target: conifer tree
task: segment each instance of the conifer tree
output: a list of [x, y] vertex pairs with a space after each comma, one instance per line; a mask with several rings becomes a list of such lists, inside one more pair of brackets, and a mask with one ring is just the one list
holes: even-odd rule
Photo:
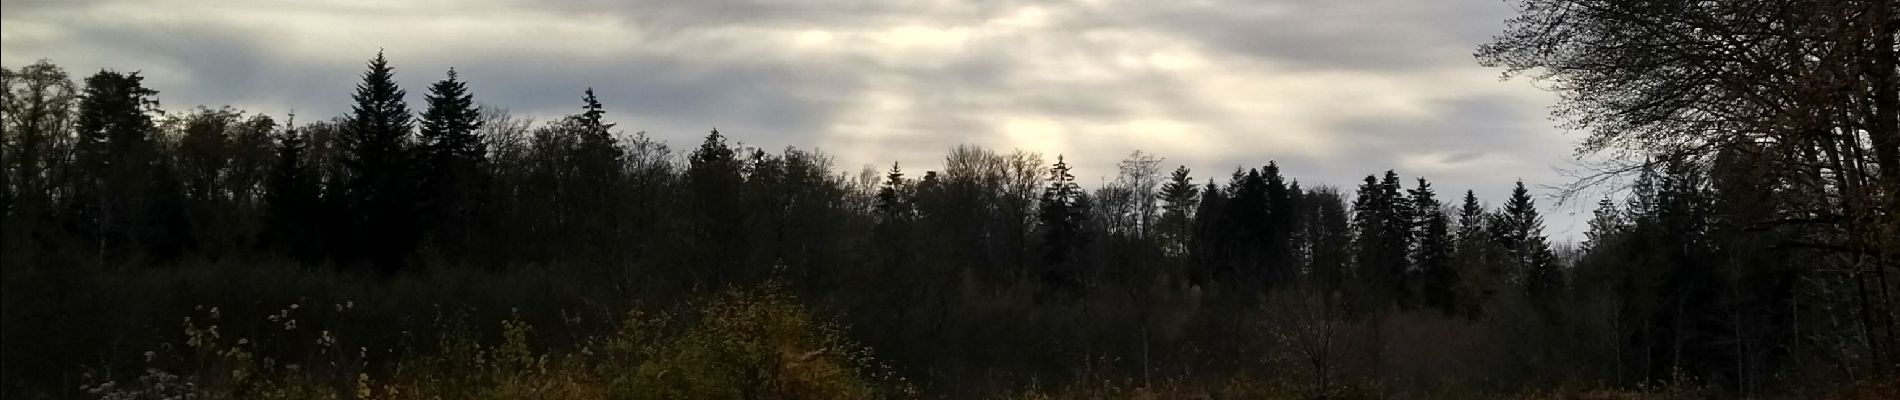
[[1486, 211], [1476, 197], [1473, 191], [1467, 189], [1458, 211], [1458, 223], [1457, 238], [1461, 241], [1487, 239], [1485, 224]]
[[877, 193], [875, 207], [880, 216], [880, 223], [896, 223], [909, 220], [913, 212], [910, 196], [910, 184], [906, 180], [899, 164], [893, 163]]
[[1224, 261], [1215, 272], [1218, 278], [1230, 278], [1242, 283], [1253, 284], [1263, 283], [1267, 274], [1266, 258], [1268, 197], [1266, 180], [1258, 168], [1237, 171], [1235, 178], [1227, 189], [1230, 195], [1223, 210], [1224, 234]]
[[1189, 278], [1191, 282], [1204, 283], [1212, 279], [1226, 259], [1228, 237], [1226, 207], [1229, 201], [1225, 190], [1209, 179], [1202, 189], [1200, 199], [1194, 213], [1193, 231], [1190, 248], [1194, 258], [1194, 266], [1190, 270]]
[[1163, 212], [1159, 224], [1163, 250], [1169, 255], [1179, 257], [1188, 254], [1192, 231], [1194, 212], [1198, 204], [1200, 189], [1192, 180], [1189, 169], [1184, 166], [1178, 166], [1170, 175], [1168, 182], [1162, 186], [1160, 192]]
[[1347, 269], [1352, 261], [1353, 232], [1345, 198], [1335, 188], [1318, 186], [1301, 198], [1309, 216], [1306, 220], [1305, 236], [1310, 244], [1309, 278], [1328, 294], [1341, 289], [1346, 277], [1352, 273]]
[[1355, 248], [1360, 276], [1369, 286], [1370, 294], [1375, 301], [1388, 304], [1403, 301], [1406, 295], [1406, 278], [1409, 266], [1407, 259], [1412, 237], [1411, 205], [1404, 195], [1396, 173], [1388, 170], [1383, 179], [1368, 174], [1360, 187], [1354, 203], [1354, 230], [1357, 234]]
[[1268, 288], [1286, 283], [1296, 276], [1298, 268], [1296, 250], [1294, 246], [1295, 229], [1294, 224], [1298, 210], [1294, 202], [1293, 193], [1289, 188], [1276, 163], [1271, 161], [1260, 171], [1263, 184], [1264, 212], [1260, 235], [1264, 242], [1263, 253], [1263, 278]]
[[341, 140], [343, 149], [339, 163], [344, 167], [346, 176], [341, 204], [351, 218], [349, 231], [333, 242], [351, 241], [347, 247], [354, 256], [346, 258], [364, 260], [384, 274], [396, 272], [413, 249], [417, 240], [414, 159], [411, 140], [412, 116], [404, 99], [406, 92], [398, 86], [386, 59], [380, 51], [370, 62], [352, 97], [355, 103], [349, 115]]
[[154, 134], [155, 129], [151, 115], [157, 106], [156, 91], [144, 87], [138, 73], [123, 73], [103, 70], [87, 79], [78, 106], [74, 161], [79, 172], [79, 180], [73, 199], [82, 234], [90, 238], [97, 261], [104, 263], [111, 254], [122, 254], [123, 246], [141, 247], [165, 234], [162, 227], [154, 225], [154, 218], [165, 218], [164, 211], [152, 208], [161, 205], [162, 188], [157, 185], [165, 167]]
[[1496, 242], [1509, 252], [1514, 269], [1511, 273], [1534, 301], [1548, 303], [1562, 286], [1562, 276], [1553, 254], [1543, 233], [1543, 221], [1522, 181], [1518, 180], [1515, 185], [1509, 198], [1491, 228]]
[[1588, 253], [1602, 246], [1627, 229], [1627, 218], [1623, 212], [1613, 200], [1607, 196], [1598, 202], [1597, 207], [1593, 212], [1592, 219], [1588, 222], [1589, 230], [1586, 234], [1586, 238], [1583, 244], [1583, 250]]
[[321, 218], [319, 191], [315, 175], [306, 159], [307, 144], [305, 136], [296, 129], [294, 115], [286, 125], [284, 132], [279, 136], [275, 147], [276, 159], [272, 166], [265, 196], [264, 244], [306, 265], [320, 261], [319, 226]]
[[424, 223], [444, 248], [444, 255], [460, 254], [460, 246], [469, 242], [480, 197], [476, 190], [484, 180], [487, 147], [476, 133], [483, 123], [479, 110], [465, 82], [459, 80], [456, 71], [451, 67], [445, 79], [433, 84], [426, 98], [427, 106], [419, 121], [421, 192], [420, 200], [428, 218]]
[[576, 222], [569, 232], [579, 235], [579, 239], [603, 244], [592, 246], [595, 251], [612, 252], [616, 248], [603, 242], [619, 231], [619, 215], [616, 201], [623, 176], [622, 162], [625, 153], [616, 142], [611, 131], [615, 124], [604, 122], [604, 109], [591, 87], [584, 91], [582, 113], [570, 116], [561, 123], [560, 129], [571, 138], [571, 154], [567, 154], [568, 172], [563, 187], [570, 195], [566, 209], [573, 210], [572, 220]]
[[1040, 201], [1038, 217], [1042, 227], [1045, 250], [1043, 279], [1048, 286], [1055, 289], [1070, 288], [1080, 284], [1079, 272], [1074, 269], [1072, 263], [1085, 242], [1084, 229], [1090, 209], [1085, 193], [1075, 182], [1069, 166], [1060, 154], [1049, 172], [1048, 182]]
[[742, 167], [734, 149], [726, 143], [726, 137], [715, 129], [710, 132], [696, 149], [688, 155], [688, 163], [685, 175], [689, 198], [688, 209], [692, 218], [691, 242], [694, 247], [693, 255], [706, 261], [706, 271], [692, 275], [704, 285], [725, 282], [730, 276], [726, 263], [716, 263], [724, 250], [739, 243], [739, 225], [745, 220], [746, 214], [738, 199], [744, 181], [741, 173]]
[[1416, 239], [1411, 258], [1419, 280], [1421, 300], [1427, 305], [1448, 313], [1456, 313], [1460, 308], [1459, 299], [1457, 295], [1460, 275], [1452, 259], [1453, 245], [1449, 230], [1449, 217], [1445, 213], [1426, 179], [1418, 177], [1416, 188], [1410, 191], [1410, 202], [1414, 211], [1414, 222], [1413, 235]]
[[1455, 297], [1459, 299], [1462, 307], [1458, 312], [1467, 316], [1475, 316], [1486, 301], [1495, 296], [1497, 281], [1503, 273], [1495, 265], [1494, 255], [1496, 247], [1487, 227], [1489, 213], [1471, 190], [1467, 190], [1457, 212], [1457, 227], [1454, 237], [1453, 263], [1462, 274]]

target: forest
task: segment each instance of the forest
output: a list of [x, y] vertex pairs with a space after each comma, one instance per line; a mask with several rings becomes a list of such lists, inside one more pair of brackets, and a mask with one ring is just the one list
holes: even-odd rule
[[[344, 116], [265, 115], [226, 107], [162, 108], [140, 72], [103, 70], [80, 77], [47, 60], [5, 68], [0, 95], [0, 398], [546, 399], [1121, 398], [1894, 398], [1900, 395], [1900, 309], [1900, 155], [1900, 21], [1892, 1], [1727, 1], [1517, 0], [1521, 13], [1475, 55], [1479, 63], [1558, 92], [1557, 123], [1588, 134], [1576, 150], [1605, 161], [1551, 198], [1520, 181], [1505, 198], [1488, 199], [1372, 165], [1361, 182], [1302, 182], [1268, 159], [1226, 171], [1194, 171], [1144, 151], [1122, 156], [1103, 184], [1085, 188], [1063, 155], [956, 145], [936, 165], [841, 171], [819, 150], [751, 148], [717, 130], [679, 149], [621, 126], [590, 89], [576, 93], [571, 115], [540, 122], [483, 102], [456, 73], [402, 72], [403, 81], [429, 80], [422, 104], [408, 104], [393, 53], [369, 57]], [[1597, 204], [1581, 244], [1550, 239], [1536, 204], [1558, 198]]]

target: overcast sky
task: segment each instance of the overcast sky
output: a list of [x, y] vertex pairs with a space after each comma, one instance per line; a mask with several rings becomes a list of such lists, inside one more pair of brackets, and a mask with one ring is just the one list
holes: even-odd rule
[[[279, 117], [292, 110], [309, 119], [341, 115], [366, 60], [383, 48], [417, 109], [426, 86], [454, 66], [480, 101], [544, 120], [577, 111], [582, 90], [593, 86], [621, 129], [646, 132], [678, 149], [690, 148], [712, 127], [749, 146], [816, 148], [834, 157], [841, 173], [898, 161], [914, 172], [940, 168], [945, 151], [959, 143], [1066, 155], [1086, 185], [1112, 178], [1114, 163], [1138, 148], [1222, 182], [1236, 166], [1255, 167], [1272, 160], [1305, 185], [1353, 186], [1366, 174], [1395, 169], [1408, 180], [1424, 175], [1449, 203], [1467, 188], [1495, 206], [1519, 177], [1534, 186], [1565, 183], [1577, 134], [1562, 132], [1546, 119], [1554, 97], [1523, 80], [1499, 81], [1499, 71], [1478, 66], [1470, 55], [1515, 12], [1504, 0], [1088, 0], [1083, 1], [713, 0], [681, 1], [555, 0], [359, 0], [314, 2], [265, 0], [5, 0], [0, 3], [0, 63], [15, 68], [45, 57], [79, 77], [102, 68], [143, 72], [167, 109], [226, 105]], [[1540, 197], [1553, 239], [1580, 238], [1589, 208]]]

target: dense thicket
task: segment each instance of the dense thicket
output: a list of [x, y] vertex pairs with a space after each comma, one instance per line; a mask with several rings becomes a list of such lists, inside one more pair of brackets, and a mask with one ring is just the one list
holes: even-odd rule
[[[345, 116], [300, 124], [223, 108], [163, 114], [139, 74], [101, 71], [79, 83], [45, 61], [4, 73], [0, 246], [5, 261], [3, 385], [8, 394], [69, 391], [78, 364], [110, 369], [175, 321], [128, 315], [94, 297], [114, 275], [179, 274], [178, 282], [201, 282], [196, 265], [293, 266], [339, 279], [455, 284], [532, 273], [567, 285], [516, 306], [567, 320], [570, 306], [611, 308], [698, 298], [730, 286], [779, 281], [930, 392], [960, 394], [1078, 379], [1110, 369], [1136, 379], [1265, 374], [1296, 382], [1311, 395], [1454, 385], [1500, 390], [1579, 382], [1625, 385], [1688, 379], [1743, 393], [1892, 374], [1895, 357], [1894, 287], [1896, 181], [1891, 9], [1862, 9], [1857, 1], [1813, 13], [1780, 4], [1738, 9], [1709, 2], [1638, 8], [1617, 2], [1533, 0], [1513, 30], [1480, 53], [1486, 61], [1520, 70], [1542, 68], [1562, 84], [1568, 112], [1598, 130], [1588, 146], [1648, 151], [1627, 196], [1602, 200], [1583, 246], [1572, 253], [1547, 239], [1533, 196], [1521, 181], [1495, 210], [1467, 190], [1454, 208], [1422, 177], [1409, 188], [1396, 170], [1366, 176], [1352, 195], [1282, 175], [1278, 163], [1236, 168], [1222, 185], [1180, 166], [1164, 176], [1162, 158], [1137, 151], [1118, 164], [1115, 178], [1094, 189], [1081, 187], [1065, 157], [958, 146], [937, 170], [840, 173], [817, 151], [748, 148], [715, 131], [685, 154], [617, 126], [589, 88], [574, 113], [539, 125], [478, 104], [455, 70], [430, 87], [422, 113], [411, 113], [391, 64], [380, 54], [370, 61]], [[1813, 77], [1812, 69], [1845, 83], [1826, 87], [1797, 84], [1765, 100], [1726, 86], [1737, 80], [1771, 86]], [[1637, 27], [1764, 52], [1742, 56], [1622, 32]], [[439, 290], [389, 296], [391, 310], [486, 294]], [[1841, 33], [1813, 43], [1758, 39], [1792, 25]], [[216, 294], [255, 291], [193, 288], [176, 302], [247, 301]], [[1693, 77], [1638, 71], [1653, 62], [1676, 63]], [[1714, 105], [1688, 106], [1676, 101], [1685, 89]], [[1850, 62], [1805, 62], [1814, 48]], [[1728, 64], [1672, 58], [1664, 49], [1719, 60]], [[1650, 92], [1651, 83], [1682, 90]]]

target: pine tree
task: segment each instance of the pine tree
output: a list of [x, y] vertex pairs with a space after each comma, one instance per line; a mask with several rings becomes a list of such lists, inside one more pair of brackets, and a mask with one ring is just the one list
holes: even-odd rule
[[1163, 211], [1159, 222], [1161, 239], [1164, 252], [1170, 256], [1181, 257], [1188, 254], [1195, 208], [1197, 207], [1200, 187], [1193, 183], [1189, 169], [1184, 166], [1178, 166], [1170, 175], [1168, 182], [1163, 185], [1160, 191]]
[[1459, 208], [1457, 237], [1460, 241], [1489, 239], [1486, 235], [1485, 221], [1486, 211], [1476, 197], [1473, 191], [1467, 190]]
[[350, 231], [333, 242], [355, 239], [349, 248], [355, 257], [367, 262], [385, 275], [396, 272], [413, 249], [417, 240], [414, 159], [410, 135], [413, 127], [412, 116], [404, 100], [406, 93], [395, 83], [393, 71], [380, 51], [369, 63], [363, 78], [352, 97], [354, 102], [342, 139], [341, 163], [345, 169], [346, 179], [342, 205], [353, 218]]
[[143, 250], [166, 233], [165, 227], [154, 225], [154, 219], [178, 216], [161, 214], [169, 210], [157, 210], [164, 190], [158, 184], [165, 167], [156, 140], [151, 113], [157, 107], [156, 91], [143, 87], [142, 78], [137, 72], [126, 74], [103, 70], [87, 79], [78, 107], [74, 161], [80, 177], [73, 199], [82, 234], [92, 242], [96, 260], [104, 264], [111, 254], [123, 254], [124, 245]]
[[1307, 193], [1303, 198], [1307, 212], [1312, 217], [1307, 220], [1306, 236], [1311, 244], [1311, 259], [1308, 267], [1310, 278], [1329, 294], [1341, 289], [1345, 279], [1350, 273], [1347, 268], [1352, 259], [1353, 231], [1349, 220], [1345, 198], [1336, 189], [1329, 187], [1318, 187]]
[[1223, 210], [1225, 259], [1216, 271], [1216, 278], [1229, 278], [1241, 283], [1256, 284], [1265, 282], [1267, 274], [1266, 255], [1268, 244], [1267, 229], [1268, 197], [1266, 180], [1258, 168], [1239, 171], [1227, 189], [1230, 195]]
[[319, 262], [321, 257], [318, 233], [321, 220], [319, 189], [316, 179], [306, 159], [307, 144], [305, 136], [296, 129], [294, 115], [278, 139], [275, 147], [276, 159], [272, 166], [265, 196], [264, 236], [262, 243], [306, 265]]
[[450, 68], [445, 79], [432, 85], [426, 99], [427, 107], [420, 119], [419, 133], [421, 157], [421, 202], [428, 218], [424, 223], [444, 249], [443, 254], [451, 256], [461, 253], [462, 246], [470, 242], [479, 195], [477, 191], [484, 178], [487, 148], [475, 132], [482, 127], [481, 115], [465, 82], [459, 80], [456, 71]]
[[1461, 308], [1457, 294], [1461, 277], [1456, 265], [1452, 261], [1453, 245], [1449, 230], [1449, 218], [1442, 209], [1428, 181], [1418, 177], [1416, 188], [1410, 191], [1410, 200], [1414, 213], [1413, 235], [1416, 239], [1411, 258], [1420, 279], [1420, 293], [1425, 304], [1447, 313], [1457, 313]]
[[1583, 245], [1584, 252], [1588, 253], [1601, 246], [1627, 229], [1628, 222], [1624, 213], [1611, 198], [1607, 197], [1599, 200], [1597, 207], [1593, 212], [1592, 219], [1588, 222], [1589, 230], [1586, 234], [1586, 239]]
[[616, 168], [622, 154], [615, 141], [610, 130], [617, 124], [604, 122], [604, 108], [597, 98], [592, 88], [587, 88], [583, 100], [583, 112], [573, 118], [578, 124], [579, 143], [584, 153], [580, 156], [587, 162], [601, 164], [592, 167], [605, 169]]
[[1263, 253], [1263, 278], [1268, 288], [1290, 282], [1297, 274], [1298, 268], [1296, 250], [1294, 244], [1296, 214], [1298, 210], [1294, 202], [1293, 195], [1279, 169], [1276, 162], [1270, 161], [1260, 173], [1264, 188], [1264, 213], [1260, 235], [1264, 242]]
[[564, 119], [560, 127], [565, 135], [569, 135], [574, 146], [567, 158], [569, 171], [563, 186], [571, 195], [564, 209], [573, 211], [571, 233], [578, 235], [578, 239], [601, 244], [590, 247], [599, 252], [613, 252], [617, 247], [606, 244], [619, 230], [619, 215], [616, 200], [619, 196], [618, 189], [622, 186], [624, 152], [615, 140], [611, 131], [615, 124], [604, 122], [604, 109], [592, 89], [587, 88], [583, 97], [582, 112]]
[[1360, 276], [1370, 287], [1370, 295], [1376, 302], [1386, 304], [1403, 303], [1406, 295], [1406, 278], [1409, 268], [1408, 255], [1412, 238], [1412, 208], [1404, 194], [1396, 173], [1388, 170], [1382, 180], [1368, 174], [1360, 187], [1354, 203], [1354, 231], [1358, 234], [1355, 245]]
[[1496, 248], [1487, 227], [1488, 212], [1471, 190], [1467, 190], [1458, 209], [1457, 228], [1454, 237], [1453, 265], [1458, 268], [1461, 276], [1454, 296], [1463, 307], [1457, 313], [1468, 316], [1477, 316], [1482, 305], [1495, 296], [1497, 284], [1495, 280], [1503, 274], [1495, 265], [1493, 254]]
[[1386, 208], [1381, 211], [1381, 218], [1388, 233], [1392, 235], [1387, 251], [1392, 254], [1397, 254], [1397, 264], [1392, 266], [1393, 270], [1403, 274], [1411, 270], [1408, 257], [1415, 241], [1413, 234], [1417, 211], [1407, 196], [1400, 177], [1393, 170], [1387, 170], [1380, 183], [1381, 194], [1386, 200]]
[[715, 129], [709, 133], [699, 146], [689, 155], [685, 177], [689, 199], [688, 208], [691, 212], [691, 242], [694, 247], [692, 255], [706, 261], [703, 272], [691, 274], [701, 286], [725, 283], [733, 275], [729, 264], [717, 262], [725, 250], [739, 243], [739, 225], [746, 219], [746, 211], [739, 201], [743, 179], [741, 173], [742, 167], [734, 149], [726, 143], [726, 138]]
[[1073, 288], [1081, 283], [1079, 273], [1072, 263], [1085, 242], [1084, 230], [1090, 210], [1089, 202], [1082, 190], [1075, 182], [1069, 166], [1060, 154], [1049, 172], [1048, 182], [1040, 201], [1038, 218], [1041, 223], [1045, 253], [1044, 261], [1045, 269], [1043, 278], [1048, 286], [1053, 289]]
[[894, 164], [886, 175], [886, 179], [877, 192], [875, 208], [878, 212], [882, 223], [895, 223], [909, 220], [914, 212], [912, 206], [910, 196], [910, 183], [905, 180], [903, 172], [897, 163]]
[[1194, 212], [1193, 229], [1190, 248], [1194, 258], [1194, 265], [1189, 272], [1189, 280], [1196, 283], [1206, 283], [1211, 280], [1227, 259], [1228, 232], [1225, 228], [1227, 224], [1226, 206], [1229, 202], [1226, 191], [1209, 179], [1201, 191], [1200, 200]]
[[1546, 239], [1542, 234], [1544, 223], [1523, 183], [1520, 179], [1515, 185], [1511, 194], [1492, 227], [1494, 240], [1510, 253], [1514, 269], [1512, 273], [1535, 302], [1547, 304], [1562, 294], [1557, 291], [1562, 288], [1562, 275]]

